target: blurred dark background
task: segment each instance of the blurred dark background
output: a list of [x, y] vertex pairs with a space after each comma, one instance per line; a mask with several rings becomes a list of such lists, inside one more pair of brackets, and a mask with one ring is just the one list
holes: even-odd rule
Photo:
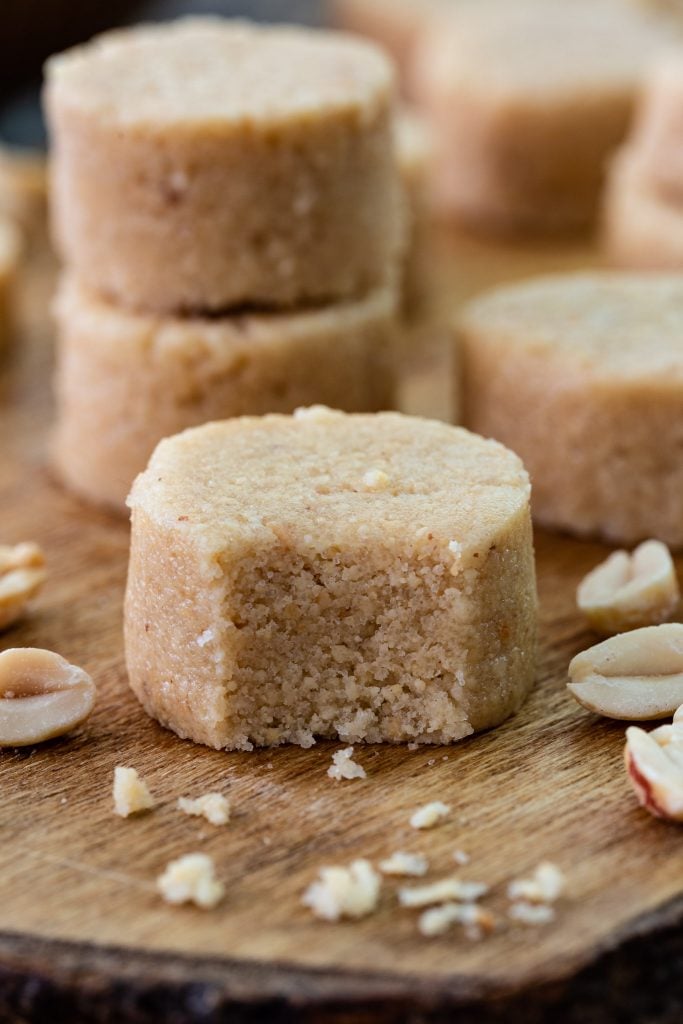
[[217, 14], [268, 21], [290, 21], [321, 25], [325, 19], [325, 0], [0, 0], [0, 142], [26, 147], [43, 146], [45, 140], [39, 101], [42, 63], [47, 56], [83, 40], [104, 29], [139, 21], [158, 21], [186, 14]]

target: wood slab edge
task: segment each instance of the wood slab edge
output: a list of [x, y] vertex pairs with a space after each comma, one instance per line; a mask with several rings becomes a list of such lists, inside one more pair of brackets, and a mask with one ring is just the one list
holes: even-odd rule
[[257, 962], [176, 955], [28, 937], [18, 933], [0, 932], [0, 1022], [36, 1024], [159, 1024], [167, 1021], [176, 1024], [301, 1024], [397, 1024], [406, 1020], [425, 1024], [480, 1024], [524, 1020], [524, 1024], [577, 1024], [588, 1019], [594, 1024], [645, 1024], [680, 1024], [683, 1014], [683, 896], [631, 923], [601, 948], [590, 950], [578, 972], [571, 963], [542, 982], [527, 987], [522, 979], [501, 989], [475, 978], [421, 978], [380, 973], [297, 967], [288, 963], [261, 964]]

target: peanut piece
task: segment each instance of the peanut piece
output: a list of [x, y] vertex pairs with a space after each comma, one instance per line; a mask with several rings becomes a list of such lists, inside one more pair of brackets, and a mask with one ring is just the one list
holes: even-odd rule
[[674, 623], [642, 628], [610, 638], [577, 655], [570, 664], [568, 689], [580, 704], [599, 715], [625, 720], [648, 720], [669, 717], [683, 702], [683, 624]]
[[0, 653], [0, 747], [11, 747], [32, 745], [64, 734], [82, 722], [91, 712], [95, 698], [95, 686], [89, 675], [54, 652], [35, 648], [12, 648]]
[[671, 617], [679, 601], [679, 589], [672, 557], [666, 545], [658, 541], [645, 541], [630, 554], [625, 551], [614, 552], [584, 578], [577, 591], [577, 603], [592, 628], [601, 635], [609, 636], [629, 630], [665, 622]]
[[650, 733], [636, 727], [631, 727], [626, 731], [625, 763], [631, 784], [641, 805], [654, 816], [683, 823], [683, 738], [680, 725], [661, 727]]
[[0, 630], [7, 628], [20, 618], [29, 602], [37, 593], [42, 586], [46, 575], [44, 567], [45, 560], [42, 550], [37, 544], [27, 542], [12, 546], [0, 545]]

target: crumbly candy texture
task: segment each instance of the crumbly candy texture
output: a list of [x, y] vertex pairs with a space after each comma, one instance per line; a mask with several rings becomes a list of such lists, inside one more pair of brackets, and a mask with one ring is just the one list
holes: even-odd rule
[[669, 46], [674, 36], [667, 23], [618, 0], [593, 0], [589, 3], [550, 3], [546, 0], [490, 0], [486, 3], [453, 4], [445, 19], [437, 19], [418, 44], [412, 79], [421, 107], [430, 113], [436, 141], [434, 188], [438, 205], [477, 226], [510, 231], [569, 229], [587, 224], [596, 214], [606, 159], [627, 133], [639, 85], [651, 62]]
[[[520, 706], [533, 681], [536, 638], [536, 601], [527, 476], [519, 460], [501, 446], [445, 424], [395, 414], [349, 415], [318, 408], [291, 417], [271, 416], [209, 424], [163, 441], [131, 491], [132, 543], [125, 612], [126, 652], [130, 683], [149, 713], [181, 735], [220, 748], [240, 749], [291, 742], [309, 747], [317, 736], [338, 737], [347, 743], [388, 741], [451, 742], [499, 722]], [[383, 469], [392, 483], [381, 490], [366, 489], [362, 480], [368, 468]], [[449, 546], [456, 538], [462, 546], [455, 555]]]
[[62, 280], [55, 306], [58, 340], [56, 385], [57, 421], [52, 443], [52, 460], [62, 481], [86, 499], [122, 512], [133, 480], [143, 470], [156, 444], [164, 437], [210, 420], [272, 412], [291, 412], [298, 406], [319, 400], [351, 411], [374, 411], [392, 406], [394, 393], [393, 349], [397, 334], [395, 289], [387, 287], [358, 300], [292, 313], [244, 313], [212, 318], [161, 316], [130, 313], [88, 290], [71, 275]]
[[388, 267], [397, 264], [404, 242], [403, 209], [392, 139], [393, 73], [388, 59], [373, 45], [342, 34], [298, 28], [258, 26], [215, 18], [192, 19], [115, 31], [53, 58], [47, 64], [45, 104], [52, 142], [51, 183], [53, 234], [62, 256], [90, 286], [133, 308], [172, 311], [221, 310], [243, 304], [280, 307], [335, 300], [367, 292], [385, 281]]
[[683, 458], [680, 441], [683, 412], [683, 354], [679, 341], [683, 324], [683, 281], [677, 276], [597, 272], [543, 277], [492, 291], [471, 303], [461, 316], [458, 333], [466, 425], [505, 443], [523, 459], [533, 481], [533, 517], [543, 525], [630, 544], [652, 536], [674, 547], [683, 546], [683, 519], [679, 513], [683, 496]]
[[146, 783], [139, 775], [136, 769], [117, 765], [114, 772], [113, 796], [115, 813], [123, 818], [152, 809], [155, 805], [155, 801]]

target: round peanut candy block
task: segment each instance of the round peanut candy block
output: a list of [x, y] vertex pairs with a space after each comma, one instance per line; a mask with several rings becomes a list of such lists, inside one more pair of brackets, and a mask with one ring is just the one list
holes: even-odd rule
[[435, 202], [445, 210], [476, 227], [496, 231], [548, 231], [574, 229], [588, 224], [596, 214], [606, 159], [627, 133], [640, 83], [651, 62], [671, 44], [672, 32], [668, 24], [619, 0], [594, 0], [590, 3], [567, 3], [544, 0], [490, 0], [486, 3], [455, 4], [447, 17], [436, 21], [423, 37], [416, 51], [413, 84], [420, 106], [430, 114], [437, 142], [434, 178]]
[[239, 305], [290, 306], [360, 295], [383, 283], [400, 257], [403, 241], [403, 211], [392, 145], [393, 72], [387, 58], [371, 44], [339, 34], [300, 28], [268, 27], [208, 18], [115, 31], [48, 61], [45, 103], [52, 141], [51, 172], [53, 231], [59, 251], [84, 282], [130, 307], [160, 311], [216, 311]]
[[680, 444], [683, 415], [683, 351], [679, 342], [683, 328], [683, 279], [676, 276], [597, 272], [545, 277], [491, 291], [468, 305], [459, 321], [459, 337], [466, 423], [473, 429], [504, 442], [523, 459], [532, 479], [534, 518], [543, 525], [630, 544], [651, 536], [677, 548], [683, 545], [683, 451]]
[[352, 416], [315, 406], [295, 413], [212, 423], [162, 441], [131, 491], [132, 542], [125, 610], [125, 645], [130, 684], [148, 712], [180, 735], [219, 748], [240, 749], [291, 742], [309, 747], [317, 735], [356, 741], [451, 742], [498, 723], [518, 707], [534, 681], [536, 601], [527, 476], [518, 458], [501, 446], [451, 426], [392, 413]]
[[299, 405], [321, 400], [354, 411], [373, 411], [393, 405], [392, 349], [397, 331], [396, 315], [397, 295], [393, 288], [378, 289], [362, 299], [297, 312], [249, 313], [206, 318], [163, 316], [129, 312], [91, 292], [70, 275], [62, 280], [56, 304], [57, 332], [57, 419], [52, 448], [53, 462], [62, 481], [88, 500], [124, 512], [126, 497], [136, 475], [143, 470], [158, 441], [185, 428], [216, 419], [269, 412], [291, 412]]

